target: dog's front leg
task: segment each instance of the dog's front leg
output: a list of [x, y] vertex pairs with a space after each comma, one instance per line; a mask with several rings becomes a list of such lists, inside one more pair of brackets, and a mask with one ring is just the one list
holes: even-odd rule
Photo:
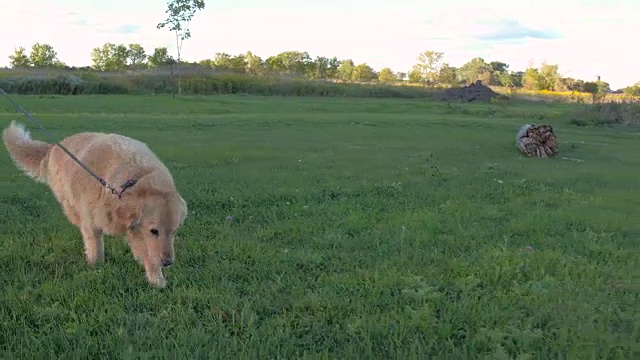
[[82, 225], [81, 231], [83, 239], [85, 254], [85, 259], [88, 264], [92, 266], [98, 263], [104, 262], [104, 249], [103, 234], [102, 230], [97, 228], [91, 224], [86, 224], [86, 223]]

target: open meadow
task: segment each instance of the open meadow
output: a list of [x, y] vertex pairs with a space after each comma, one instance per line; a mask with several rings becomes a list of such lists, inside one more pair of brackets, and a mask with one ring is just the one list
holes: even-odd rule
[[[640, 156], [640, 127], [578, 127], [567, 118], [574, 105], [557, 103], [451, 104], [424, 99], [330, 98], [228, 95], [187, 97], [108, 95], [56, 96], [12, 96], [36, 117], [58, 139], [80, 131], [115, 131], [146, 142], [167, 165], [189, 207], [189, 216], [176, 237], [176, 263], [165, 272], [169, 284], [166, 289], [151, 288], [122, 238], [105, 238], [106, 263], [94, 269], [84, 263], [81, 235], [65, 218], [49, 189], [19, 173], [3, 145], [0, 157], [0, 358], [277, 358], [608, 359], [640, 359], [640, 254]], [[560, 144], [560, 156], [552, 159], [525, 159], [513, 144], [520, 125], [535, 122], [552, 123]], [[28, 126], [34, 139], [47, 138], [4, 98], [0, 103], [0, 125], [4, 129], [13, 118]]]

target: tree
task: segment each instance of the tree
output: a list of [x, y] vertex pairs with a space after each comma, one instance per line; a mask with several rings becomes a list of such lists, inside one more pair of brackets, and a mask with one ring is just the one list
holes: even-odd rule
[[224, 53], [215, 53], [213, 60], [207, 60], [206, 63], [213, 68], [219, 71], [229, 71], [239, 73], [243, 73], [247, 71], [247, 55], [243, 54], [236, 55], [232, 55], [222, 52]]
[[490, 64], [486, 63], [485, 60], [479, 57], [477, 57], [472, 59], [461, 67], [458, 72], [462, 80], [463, 80], [468, 84], [473, 83], [479, 80], [487, 84], [490, 83], [492, 69]]
[[50, 67], [61, 67], [65, 65], [57, 58], [57, 53], [50, 44], [46, 44], [36, 43], [32, 47], [31, 52], [29, 56], [29, 61], [32, 66], [37, 67], [43, 68]]
[[308, 77], [312, 79], [325, 79], [329, 77], [330, 67], [330, 59], [322, 56], [317, 56], [315, 60], [310, 64], [310, 68], [309, 70]]
[[210, 62], [211, 67], [217, 70], [222, 71], [230, 71], [232, 68], [231, 61], [232, 55], [231, 55], [227, 53], [223, 52], [221, 53], [215, 53], [214, 57]]
[[14, 54], [9, 56], [10, 62], [10, 66], [13, 68], [26, 68], [30, 66], [31, 64], [30, 60], [25, 48], [23, 47], [19, 47], [19, 48], [15, 50]]
[[214, 68], [214, 63], [212, 59], [203, 59], [197, 62], [201, 66], [205, 67]]
[[592, 82], [585, 82], [583, 86], [584, 91], [591, 94], [591, 99], [593, 104], [598, 103], [606, 98], [606, 95], [609, 90], [609, 84], [599, 80]]
[[458, 81], [457, 80], [457, 68], [449, 66], [450, 65], [446, 63], [441, 66], [438, 74], [437, 81], [439, 83], [448, 85], [453, 86], [457, 85]]
[[604, 81], [600, 80], [596, 81], [599, 91], [603, 93], [607, 93], [611, 92], [610, 84]]
[[421, 74], [421, 79], [425, 81], [430, 85], [435, 85], [441, 66], [441, 62], [445, 53], [433, 51], [425, 51], [417, 57], [418, 62], [415, 67]]
[[244, 55], [245, 63], [245, 71], [252, 75], [262, 75], [264, 71], [264, 63], [262, 59], [258, 56], [252, 53], [251, 51], [246, 51], [248, 52]]
[[538, 89], [539, 72], [538, 69], [532, 67], [528, 67], [524, 73], [522, 80], [522, 84], [525, 90], [534, 90]]
[[229, 58], [228, 64], [230, 70], [238, 73], [242, 73], [246, 72], [246, 65], [247, 61], [246, 56], [245, 54], [239, 54]]
[[626, 87], [622, 89], [623, 93], [632, 96], [640, 96], [640, 82], [638, 82], [634, 84], [634, 85]]
[[147, 59], [146, 53], [142, 45], [138, 44], [129, 44], [128, 48], [129, 64], [132, 66], [136, 67], [144, 64]]
[[598, 87], [597, 83], [593, 82], [585, 82], [583, 86], [583, 91], [589, 93], [595, 93], [598, 91]]
[[385, 84], [392, 83], [397, 81], [397, 78], [393, 72], [389, 67], [384, 67], [386, 68], [381, 69], [378, 75], [378, 81]]
[[352, 78], [355, 67], [354, 62], [350, 59], [346, 60], [341, 61], [339, 66], [337, 70], [339, 79], [345, 81], [350, 81]]
[[517, 71], [515, 72], [511, 72], [511, 78], [513, 82], [513, 86], [516, 87], [521, 87], [523, 86], [523, 82], [524, 72], [522, 71]]
[[156, 67], [165, 65], [169, 65], [175, 63], [175, 61], [168, 53], [168, 49], [165, 47], [158, 47], [160, 48], [155, 48], [153, 54], [148, 57], [148, 62], [151, 67]]
[[496, 72], [501, 74], [506, 72], [509, 66], [508, 64], [501, 62], [495, 61], [493, 61], [488, 64], [493, 72]]
[[503, 72], [498, 78], [498, 80], [499, 84], [505, 87], [514, 87], [515, 85], [514, 79], [512, 75], [506, 72]]
[[508, 76], [507, 70], [509, 65], [505, 63], [497, 61], [493, 61], [488, 64], [491, 69], [490, 82], [491, 85], [503, 85], [502, 79], [507, 79], [503, 76], [506, 74]]
[[556, 85], [560, 78], [558, 71], [558, 65], [551, 65], [543, 63], [538, 73], [537, 90], [545, 90], [552, 91], [556, 90]]
[[566, 78], [562, 78], [558, 80], [558, 84], [556, 84], [556, 90], [561, 91], [581, 91], [584, 84], [584, 81], [580, 80], [577, 80], [573, 78], [568, 77]]
[[125, 69], [128, 64], [129, 52], [127, 47], [123, 44], [105, 43], [101, 48], [97, 47], [93, 49], [91, 55], [93, 64], [92, 66], [95, 70], [102, 71], [120, 71]]
[[359, 81], [366, 82], [371, 81], [376, 78], [376, 74], [372, 67], [365, 63], [361, 63], [354, 68], [352, 73], [351, 80], [355, 81]]
[[292, 51], [286, 51], [267, 58], [266, 63], [267, 68], [276, 73], [291, 75], [303, 75], [308, 74], [312, 67], [313, 62], [308, 52]]
[[340, 66], [340, 62], [337, 57], [333, 56], [335, 57], [330, 58], [329, 61], [329, 66], [327, 72], [327, 77], [331, 79], [337, 79], [338, 77], [338, 67]]
[[408, 81], [412, 83], [418, 83], [422, 82], [422, 75], [421, 71], [414, 66], [409, 72], [408, 75]]
[[231, 71], [236, 71], [234, 72], [242, 73], [247, 71], [247, 58], [245, 54], [240, 54], [232, 56], [229, 60], [229, 64]]
[[[205, 8], [205, 4], [204, 0], [169, 0], [166, 12], [167, 16], [165, 20], [157, 25], [158, 30], [168, 26], [170, 31], [175, 32], [177, 51], [177, 62], [181, 62], [181, 53], [183, 41], [191, 37], [191, 33], [189, 28], [189, 24], [196, 12]], [[180, 74], [178, 74], [178, 95], [181, 95], [181, 83]]]

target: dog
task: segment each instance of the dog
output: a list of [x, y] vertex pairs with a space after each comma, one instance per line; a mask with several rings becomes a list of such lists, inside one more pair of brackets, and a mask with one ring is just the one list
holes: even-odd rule
[[15, 165], [34, 180], [48, 185], [70, 223], [78, 228], [82, 236], [86, 263], [91, 266], [104, 262], [104, 248], [103, 235], [125, 237], [134, 258], [144, 267], [146, 278], [149, 284], [163, 289], [167, 284], [162, 269], [174, 263], [174, 235], [183, 224], [187, 216], [187, 204], [177, 190], [172, 176], [167, 168], [145, 143], [119, 134], [94, 132], [83, 132], [72, 135], [59, 142], [86, 166], [112, 186], [129, 182], [129, 187], [116, 194], [103, 185], [58, 146], [31, 138], [29, 133], [22, 125], [13, 121], [3, 132], [3, 141]]

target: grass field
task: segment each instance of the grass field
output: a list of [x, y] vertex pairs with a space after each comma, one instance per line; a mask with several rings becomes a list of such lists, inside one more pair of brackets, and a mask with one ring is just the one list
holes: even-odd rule
[[[574, 127], [566, 120], [569, 104], [451, 105], [414, 100], [330, 99], [235, 96], [172, 98], [146, 96], [14, 97], [59, 139], [80, 131], [115, 131], [146, 141], [172, 171], [180, 191], [189, 204], [190, 214], [176, 241], [176, 263], [165, 273], [170, 286], [165, 289], [152, 289], [122, 239], [106, 239], [107, 261], [95, 270], [84, 265], [80, 233], [67, 222], [49, 190], [20, 174], [3, 148], [0, 163], [0, 358], [261, 358], [616, 359], [640, 359], [639, 186], [639, 129]], [[561, 145], [560, 157], [553, 159], [523, 159], [513, 145], [519, 126], [529, 122], [552, 123]], [[4, 99], [0, 104], [0, 123], [4, 129], [13, 118], [30, 126], [34, 138], [46, 138]]]

